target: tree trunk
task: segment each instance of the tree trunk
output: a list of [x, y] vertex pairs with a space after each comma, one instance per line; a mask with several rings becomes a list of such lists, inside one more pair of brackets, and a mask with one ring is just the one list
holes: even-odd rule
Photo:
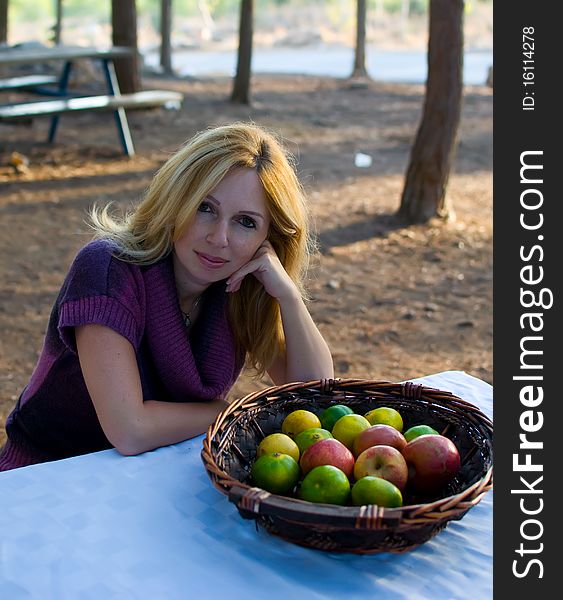
[[62, 24], [63, 14], [63, 0], [56, 0], [56, 14], [55, 23], [53, 31], [53, 39], [55, 44], [59, 45], [61, 42]]
[[253, 36], [253, 24], [254, 0], [241, 0], [238, 55], [236, 72], [233, 84], [233, 88], [230, 100], [235, 103], [250, 104], [250, 89], [251, 67]]
[[133, 93], [141, 90], [140, 63], [137, 42], [137, 16], [135, 0], [112, 0], [112, 41], [115, 46], [125, 46], [133, 49], [133, 53], [132, 57], [116, 59], [115, 64], [116, 73], [120, 88], [122, 93]]
[[463, 0], [431, 0], [429, 19], [428, 74], [423, 114], [412, 150], [398, 215], [409, 222], [425, 222], [434, 217], [449, 218], [453, 215], [446, 196], [447, 184], [455, 152], [461, 109], [463, 82]]
[[172, 11], [172, 0], [161, 0], [161, 20], [160, 25], [161, 33], [160, 64], [164, 73], [168, 74], [172, 74], [171, 43]]
[[356, 38], [355, 51], [354, 65], [351, 77], [354, 78], [368, 78], [368, 73], [366, 67], [365, 49], [366, 41], [366, 24], [367, 0], [357, 0]]
[[8, 38], [8, 0], [0, 0], [0, 44], [7, 44]]

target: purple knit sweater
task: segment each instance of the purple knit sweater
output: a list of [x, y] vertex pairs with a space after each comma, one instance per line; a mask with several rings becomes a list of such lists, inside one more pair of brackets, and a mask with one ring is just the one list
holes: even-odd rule
[[119, 260], [112, 255], [113, 247], [109, 241], [99, 240], [88, 244], [79, 252], [68, 273], [52, 311], [41, 355], [29, 382], [7, 420], [6, 427], [8, 442], [0, 453], [0, 471], [105, 449], [112, 447], [101, 428], [83, 378], [76, 351], [74, 327], [86, 324], [101, 324], [111, 328], [129, 340], [135, 349], [141, 379], [144, 398], [175, 402], [204, 401], [225, 396], [236, 380], [244, 363], [244, 357], [236, 355], [233, 335], [226, 315], [226, 293], [221, 283], [212, 285], [204, 294], [200, 316], [188, 335], [183, 321], [176, 290], [171, 255], [151, 266], [139, 266]]

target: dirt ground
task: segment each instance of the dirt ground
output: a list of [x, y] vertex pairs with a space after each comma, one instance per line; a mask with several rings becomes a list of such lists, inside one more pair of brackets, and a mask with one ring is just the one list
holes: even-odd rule
[[[457, 155], [448, 190], [457, 217], [452, 222], [405, 226], [395, 219], [412, 142], [421, 113], [425, 87], [374, 82], [359, 90], [343, 80], [295, 76], [254, 76], [252, 108], [229, 104], [230, 79], [196, 80], [146, 78], [144, 87], [177, 89], [186, 95], [181, 111], [158, 110], [128, 113], [137, 153], [131, 160], [121, 155], [113, 119], [109, 113], [62, 117], [56, 145], [45, 144], [49, 119], [38, 119], [30, 126], [1, 126], [0, 137], [0, 445], [4, 439], [3, 424], [31, 373], [40, 349], [50, 310], [67, 269], [79, 247], [90, 238], [83, 220], [91, 203], [113, 201], [124, 208], [136, 201], [166, 157], [195, 132], [210, 125], [249, 119], [280, 132], [298, 158], [298, 170], [310, 197], [320, 249], [310, 274], [311, 313], [332, 349], [337, 377], [400, 381], [455, 368], [492, 383], [492, 89], [485, 87], [466, 87]], [[267, 380], [255, 381], [243, 374], [232, 393], [237, 397], [271, 383]], [[21, 174], [7, 163], [14, 150], [29, 158], [29, 167]], [[353, 164], [356, 151], [371, 155], [372, 166], [360, 169]]]

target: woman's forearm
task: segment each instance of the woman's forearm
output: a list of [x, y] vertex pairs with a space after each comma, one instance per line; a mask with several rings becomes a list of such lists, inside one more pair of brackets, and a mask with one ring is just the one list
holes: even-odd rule
[[301, 297], [297, 295], [279, 299], [286, 344], [286, 381], [305, 381], [319, 378], [330, 378], [334, 376], [333, 361], [329, 347], [319, 331]]
[[134, 455], [163, 446], [177, 443], [204, 433], [220, 412], [228, 405], [226, 401], [220, 400], [205, 402], [176, 403], [155, 400], [149, 400], [143, 402], [137, 413], [134, 425], [126, 436], [116, 448], [123, 455]]
[[203, 433], [227, 403], [221, 399], [207, 402], [185, 402], [177, 403], [153, 400], [143, 401], [142, 387], [135, 352], [130, 342], [111, 329], [100, 325], [87, 325], [76, 328], [76, 343], [83, 376], [101, 426], [110, 443], [122, 454], [134, 455], [166, 445], [176, 443]]

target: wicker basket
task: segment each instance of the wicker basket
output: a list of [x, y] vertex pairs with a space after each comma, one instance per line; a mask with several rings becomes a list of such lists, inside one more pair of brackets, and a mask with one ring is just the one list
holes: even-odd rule
[[[235, 401], [219, 415], [208, 431], [203, 445], [202, 459], [212, 483], [236, 505], [242, 517], [253, 519], [268, 532], [296, 544], [326, 551], [362, 554], [408, 551], [427, 541], [445, 527], [450, 520], [462, 518], [492, 487], [492, 422], [475, 406], [450, 393], [410, 382], [400, 383], [352, 379], [334, 379], [274, 386], [248, 395]], [[438, 497], [405, 496], [403, 507], [391, 509], [371, 505], [358, 507], [308, 503], [298, 499], [269, 493], [250, 484], [249, 475], [258, 444], [266, 435], [281, 430], [281, 423], [287, 414], [300, 408], [319, 413], [326, 407], [336, 403], [349, 405], [355, 412], [362, 414], [379, 406], [390, 406], [398, 410], [403, 417], [405, 428], [422, 423], [428, 424], [454, 441], [460, 452], [462, 466], [456, 477]]]

